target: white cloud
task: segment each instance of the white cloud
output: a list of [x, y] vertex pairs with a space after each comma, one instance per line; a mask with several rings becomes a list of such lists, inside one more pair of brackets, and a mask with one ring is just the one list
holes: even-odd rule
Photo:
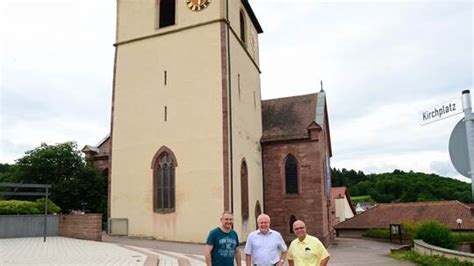
[[431, 104], [439, 103], [460, 95], [461, 91], [472, 86], [472, 46], [472, 2], [414, 1], [361, 2], [357, 1], [343, 2], [299, 1], [300, 5], [287, 2], [272, 6], [271, 1], [253, 1], [252, 4], [265, 32], [261, 37], [262, 92], [263, 98], [273, 98], [319, 91], [319, 80], [323, 80], [328, 99], [333, 151], [333, 165], [337, 167], [353, 168], [369, 172], [390, 171], [396, 169], [435, 172], [462, 179], [460, 176], [433, 166], [437, 162], [450, 163], [447, 147], [450, 133], [460, 115], [426, 126], [419, 126], [419, 110]]
[[[398, 0], [394, 1], [347, 1], [343, 2], [304, 0], [252, 0], [251, 4], [265, 32], [259, 38], [262, 75], [262, 94], [264, 99], [316, 92], [320, 90], [318, 81], [323, 80], [327, 92], [335, 167], [353, 168], [369, 172], [392, 171], [396, 169], [433, 172], [459, 178], [450, 168], [447, 148], [450, 131], [458, 119], [451, 118], [423, 127], [418, 124], [418, 111], [425, 106], [445, 100], [472, 86], [473, 70], [473, 3], [469, 1]], [[5, 0], [0, 3], [0, 162], [11, 162], [42, 142], [55, 143], [77, 139], [80, 147], [85, 144], [95, 144], [109, 132], [115, 25], [115, 1], [74, 0], [38, 1]]]
[[80, 150], [85, 144], [90, 144], [94, 145], [109, 132], [109, 127], [98, 125], [87, 120], [71, 116], [56, 116], [54, 117], [44, 117], [40, 120], [23, 120], [13, 121], [3, 132], [5, 135], [0, 144], [2, 148], [0, 150], [0, 162], [5, 162], [12, 163], [17, 159], [22, 156], [24, 152], [39, 146], [42, 143], [52, 144], [61, 143], [69, 141], [77, 141]]
[[[435, 172], [441, 175], [446, 175], [466, 181], [468, 179], [462, 179], [455, 171], [450, 162], [448, 147], [449, 137], [454, 126], [463, 116], [459, 115], [445, 119], [422, 127], [419, 123], [420, 110], [426, 106], [442, 102], [447, 99], [451, 99], [453, 95], [445, 94], [437, 97], [421, 100], [402, 103], [388, 104], [369, 111], [364, 115], [350, 119], [332, 121], [331, 130], [333, 153], [333, 166], [340, 168], [357, 169], [368, 173], [381, 172], [390, 172], [396, 169], [408, 171]], [[437, 162], [443, 162], [443, 168], [437, 167]], [[445, 171], [448, 164], [449, 171]]]
[[115, 23], [115, 1], [10, 1], [0, 2], [0, 132], [0, 162], [11, 162], [22, 156], [25, 151], [35, 148], [42, 142], [52, 144], [67, 141], [78, 141], [80, 149], [84, 144], [95, 144], [109, 132], [113, 66]]

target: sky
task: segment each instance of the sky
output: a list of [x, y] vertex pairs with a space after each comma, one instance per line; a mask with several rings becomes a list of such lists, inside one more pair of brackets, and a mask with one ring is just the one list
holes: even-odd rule
[[[259, 0], [249, 0], [264, 31], [259, 37], [262, 98], [267, 99], [319, 92], [322, 79], [327, 96], [333, 154], [331, 167], [361, 170], [367, 173], [391, 172], [396, 169], [437, 174], [471, 182], [453, 169], [448, 152], [449, 136], [456, 123], [462, 118], [461, 114], [422, 127], [419, 122], [420, 111], [460, 96], [463, 90], [472, 88], [474, 72], [473, 38], [474, 34], [473, 20], [474, 6], [472, 1], [447, 1], [425, 0], [397, 1], [375, 1]], [[0, 5], [0, 163], [11, 163], [42, 143], [52, 144], [75, 140], [80, 148], [87, 144], [96, 145], [109, 131], [115, 33], [116, 0], [1, 0]]]

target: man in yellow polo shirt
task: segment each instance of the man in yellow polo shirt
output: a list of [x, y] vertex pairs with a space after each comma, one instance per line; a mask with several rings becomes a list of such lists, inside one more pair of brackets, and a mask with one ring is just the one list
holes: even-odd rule
[[302, 221], [299, 220], [294, 222], [293, 226], [293, 230], [298, 238], [292, 241], [288, 250], [287, 258], [290, 266], [310, 266], [326, 266], [329, 260], [329, 254], [324, 246], [317, 238], [306, 233], [306, 224]]

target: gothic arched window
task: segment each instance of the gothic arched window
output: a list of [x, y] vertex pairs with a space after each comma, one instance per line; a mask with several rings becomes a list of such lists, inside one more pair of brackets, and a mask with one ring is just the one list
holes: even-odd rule
[[296, 158], [292, 155], [288, 155], [285, 161], [285, 186], [286, 194], [298, 194], [298, 179], [297, 162]]
[[175, 0], [158, 0], [159, 2], [159, 6], [158, 4], [159, 10], [159, 28], [165, 27], [167, 26], [174, 25], [175, 23], [175, 19], [176, 5]]
[[154, 211], [162, 213], [171, 212], [175, 212], [175, 168], [177, 165], [176, 160], [173, 154], [170, 150], [163, 146], [157, 153], [154, 157], [152, 162], [153, 172], [153, 201]]
[[247, 165], [245, 161], [246, 160], [243, 160], [241, 166], [241, 204], [242, 216], [243, 220], [247, 220], [249, 217], [249, 202], [248, 181], [248, 174]]

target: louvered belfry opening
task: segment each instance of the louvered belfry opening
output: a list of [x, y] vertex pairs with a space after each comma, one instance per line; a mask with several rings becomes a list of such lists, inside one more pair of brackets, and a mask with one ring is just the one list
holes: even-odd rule
[[176, 1], [174, 0], [158, 0], [160, 1], [159, 8], [159, 26], [160, 28], [170, 26], [175, 24], [176, 3]]

